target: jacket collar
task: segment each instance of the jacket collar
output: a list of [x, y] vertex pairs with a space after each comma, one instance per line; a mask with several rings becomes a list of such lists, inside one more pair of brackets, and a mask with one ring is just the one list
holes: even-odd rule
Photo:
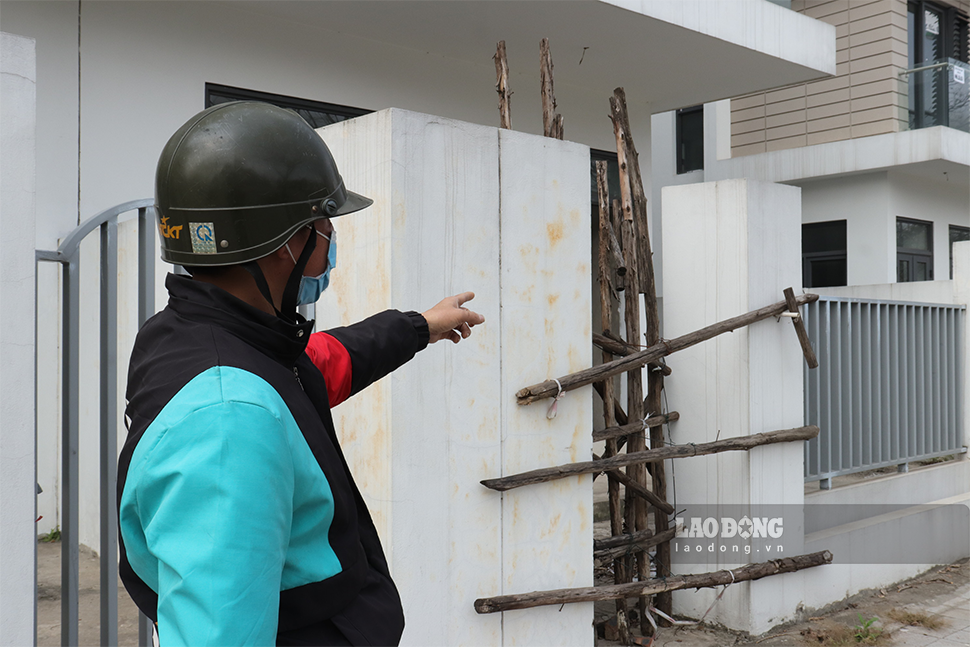
[[190, 320], [221, 327], [252, 346], [288, 366], [293, 366], [298, 358], [304, 353], [314, 324], [313, 320], [291, 324], [277, 317], [258, 310], [229, 293], [211, 284], [169, 273], [165, 284], [170, 296], [169, 305], [176, 313]]

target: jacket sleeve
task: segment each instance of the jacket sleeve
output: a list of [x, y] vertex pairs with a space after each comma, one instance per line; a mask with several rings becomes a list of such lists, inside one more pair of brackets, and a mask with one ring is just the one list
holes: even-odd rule
[[[427, 346], [429, 339], [428, 324], [422, 315], [416, 312], [404, 312], [389, 310], [368, 318], [354, 325], [334, 329], [313, 335], [310, 343], [314, 345], [314, 338], [321, 338], [315, 345], [318, 349], [325, 346], [329, 352], [316, 354], [320, 362], [310, 353], [308, 344], [308, 353], [327, 381], [332, 406], [365, 388], [398, 368]], [[337, 384], [336, 395], [341, 397], [333, 398], [331, 379]], [[345, 352], [350, 364], [340, 360]]]
[[137, 505], [145, 540], [158, 569], [142, 578], [158, 592], [158, 625], [160, 644], [170, 647], [181, 645], [276, 645], [281, 579], [290, 532], [294, 491], [293, 459], [281, 421], [267, 408], [247, 402], [225, 401], [193, 411], [167, 429], [150, 447], [150, 458], [139, 465]]

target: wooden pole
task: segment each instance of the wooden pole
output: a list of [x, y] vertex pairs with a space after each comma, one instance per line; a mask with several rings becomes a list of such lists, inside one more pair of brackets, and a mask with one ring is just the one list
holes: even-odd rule
[[510, 101], [510, 97], [512, 93], [509, 89], [508, 82], [509, 70], [507, 60], [505, 40], [497, 42], [497, 47], [496, 54], [492, 57], [495, 63], [497, 79], [496, 87], [499, 97], [500, 127], [506, 129], [511, 129]]
[[[570, 391], [630, 370], [634, 367], [638, 367], [717, 336], [785, 312], [788, 307], [785, 300], [777, 303], [722, 321], [674, 339], [665, 341], [640, 351], [604, 364], [558, 378], [564, 391]], [[556, 395], [559, 389], [553, 379], [523, 388], [516, 393], [517, 403], [522, 406]], [[796, 297], [796, 304], [801, 305], [818, 300], [818, 294], [804, 294]]]
[[792, 572], [832, 562], [832, 554], [827, 550], [809, 554], [743, 566], [736, 569], [689, 575], [678, 575], [621, 585], [553, 590], [478, 599], [473, 603], [478, 614], [492, 613], [548, 605], [561, 605], [566, 603], [585, 602], [650, 595], [662, 592], [693, 588], [707, 588], [754, 580], [773, 575]]
[[792, 319], [797, 337], [801, 347], [809, 369], [813, 369], [818, 367], [818, 362], [799, 312], [799, 311], [792, 287], [788, 287], [784, 291], [785, 300], [789, 311], [799, 316]]
[[[628, 157], [630, 151], [626, 144], [627, 126], [619, 115], [620, 109], [617, 105], [617, 96], [611, 97], [611, 116], [616, 144], [619, 172], [622, 220], [620, 226], [624, 257], [627, 269], [626, 284], [632, 288], [625, 291], [624, 327], [626, 340], [632, 344], [639, 344], [641, 339], [638, 243], [635, 229], [632, 182]], [[644, 419], [642, 375], [641, 367], [635, 366], [627, 374], [627, 411], [629, 418], [634, 425]], [[642, 531], [648, 527], [647, 508], [642, 499], [628, 488], [626, 493], [625, 524], [628, 530]], [[637, 579], [642, 581], [650, 577], [650, 566], [647, 554], [641, 551], [634, 554]], [[646, 449], [642, 426], [627, 437], [627, 451], [635, 453]], [[627, 476], [635, 483], [645, 486], [646, 478], [645, 468], [642, 463], [627, 464]], [[640, 618], [644, 617], [645, 600], [639, 600]]]
[[[630, 125], [624, 88], [615, 88], [611, 104], [611, 115], [615, 124], [620, 122], [623, 141], [617, 134], [617, 146], [625, 149], [624, 159], [628, 167], [632, 194], [634, 227], [639, 263], [639, 290], [644, 294], [645, 340], [648, 347], [660, 342], [659, 312], [647, 214], [647, 203], [640, 173], [637, 153]], [[648, 416], [662, 413], [663, 372], [650, 370], [647, 379], [648, 384], [647, 395], [643, 407]], [[652, 490], [659, 499], [666, 500], [665, 468], [662, 461], [652, 465]], [[661, 543], [657, 548], [655, 559], [657, 574], [661, 576], [670, 574], [670, 557], [669, 544]], [[650, 444], [652, 448], [662, 447], [664, 443], [663, 425], [657, 424], [650, 427]], [[654, 506], [654, 526], [658, 534], [666, 531], [669, 526], [667, 515]], [[655, 601], [655, 606], [668, 615], [672, 612], [672, 601], [670, 593], [660, 593]], [[645, 602], [641, 600], [640, 608], [641, 630], [646, 636], [652, 628], [646, 614]], [[647, 579], [650, 574], [648, 570], [640, 574], [640, 579]], [[646, 527], [645, 518], [642, 525]]]
[[515, 488], [577, 475], [614, 470], [634, 464], [641, 464], [676, 458], [699, 456], [729, 451], [747, 451], [754, 447], [771, 444], [807, 440], [816, 437], [820, 431], [817, 426], [811, 425], [792, 429], [767, 432], [698, 444], [674, 445], [636, 452], [628, 453], [592, 461], [572, 463], [520, 473], [499, 478], [480, 481], [485, 486], [496, 491], [504, 491]]
[[544, 38], [540, 40], [540, 75], [544, 136], [563, 140], [563, 125], [562, 116], [556, 113], [557, 102], [554, 95], [553, 82], [553, 66], [548, 39]]
[[[596, 161], [599, 214], [599, 264], [601, 323], [604, 330], [609, 330], [612, 325], [612, 302], [610, 284], [611, 273], [610, 268], [611, 246], [615, 241], [610, 223], [608, 188], [608, 166], [606, 161]], [[611, 535], [623, 535], [621, 500], [619, 483], [611, 479], [608, 484], [608, 494], [611, 529]], [[602, 397], [605, 423], [608, 428], [617, 426], [614, 411], [614, 382], [611, 376], [602, 382]], [[617, 626], [620, 640], [625, 644], [629, 642], [629, 635], [626, 600], [616, 599]], [[621, 584], [630, 580], [626, 575], [624, 562], [621, 558], [614, 565], [614, 584]], [[618, 453], [617, 441], [613, 439], [606, 442], [606, 453], [611, 456]], [[602, 356], [602, 362], [610, 362], [613, 358], [612, 354], [604, 350]]]

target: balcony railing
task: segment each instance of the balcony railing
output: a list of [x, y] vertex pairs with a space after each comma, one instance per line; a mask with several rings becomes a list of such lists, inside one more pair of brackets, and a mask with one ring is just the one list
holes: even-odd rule
[[970, 65], [951, 58], [900, 72], [901, 91], [908, 95], [908, 128], [912, 130], [935, 126], [946, 126], [970, 133]]

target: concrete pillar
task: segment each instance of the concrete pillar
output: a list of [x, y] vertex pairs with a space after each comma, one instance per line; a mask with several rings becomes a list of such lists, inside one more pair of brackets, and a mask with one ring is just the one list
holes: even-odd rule
[[34, 381], [35, 197], [36, 81], [35, 40], [0, 32], [0, 95], [2, 99], [2, 118], [0, 122], [0, 148], [3, 152], [0, 186], [0, 368], [0, 547], [0, 645], [26, 645], [35, 643], [36, 582], [35, 578], [36, 542], [35, 517], [36, 510]]
[[349, 188], [376, 199], [372, 208], [336, 221], [340, 252], [331, 287], [315, 309], [320, 329], [348, 323], [386, 308], [426, 310], [445, 296], [472, 289], [477, 297], [468, 306], [484, 314], [487, 322], [456, 347], [443, 341], [426, 349], [402, 369], [334, 410], [335, 422], [353, 472], [373, 514], [403, 600], [407, 621], [404, 645], [592, 645], [592, 604], [580, 604], [480, 616], [472, 609], [475, 598], [592, 584], [592, 480], [586, 476], [499, 493], [483, 488], [479, 480], [590, 457], [593, 397], [589, 388], [572, 392], [559, 402], [557, 418], [546, 419], [547, 402], [519, 408], [513, 394], [523, 386], [590, 366], [589, 148], [577, 144], [393, 109], [320, 129]]
[[[800, 286], [800, 189], [742, 179], [663, 188], [664, 266], [665, 272], [664, 335], [669, 339], [783, 299], [783, 288]], [[800, 426], [803, 422], [803, 358], [790, 320], [772, 318], [721, 336], [671, 356], [668, 361], [674, 373], [665, 381], [669, 409], [681, 412], [681, 420], [670, 427], [671, 443], [698, 443]], [[739, 509], [761, 505], [792, 504], [797, 508], [803, 501], [803, 444], [789, 443], [668, 462], [668, 493], [678, 507], [703, 504], [722, 506], [720, 513], [736, 517]], [[757, 634], [793, 616], [800, 599], [802, 574], [795, 573], [732, 586], [706, 619]], [[686, 563], [674, 553], [675, 572], [703, 572], [772, 559], [773, 555], [713, 555], [704, 563]], [[698, 618], [711, 604], [717, 591], [707, 589], [674, 593], [674, 611]], [[799, 519], [785, 516], [783, 540], [786, 555], [800, 555], [804, 532]]]

